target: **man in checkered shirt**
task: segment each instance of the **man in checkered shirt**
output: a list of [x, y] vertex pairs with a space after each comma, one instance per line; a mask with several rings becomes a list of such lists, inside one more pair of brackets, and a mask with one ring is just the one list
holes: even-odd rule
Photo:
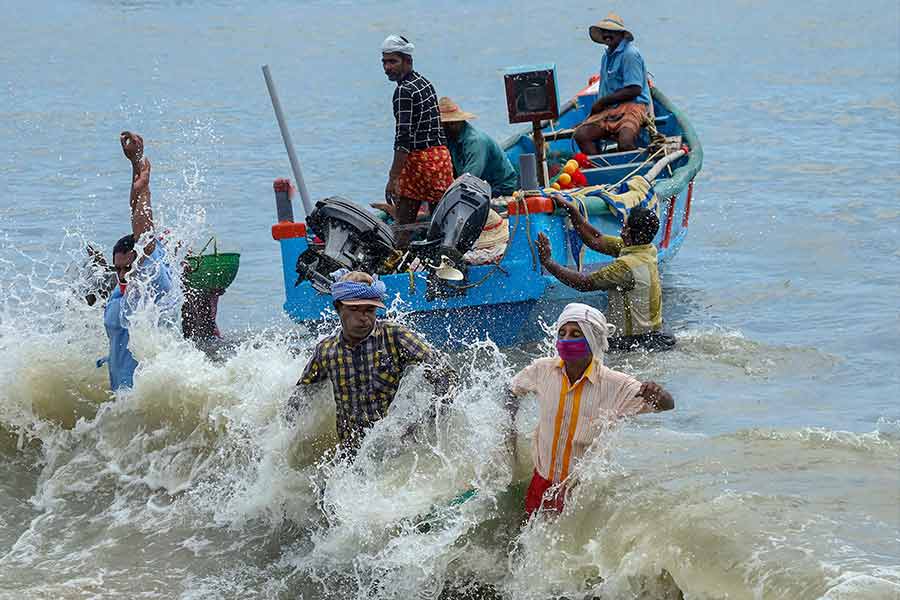
[[[396, 223], [401, 227], [415, 221], [422, 202], [437, 203], [453, 180], [453, 166], [441, 121], [435, 89], [429, 81], [413, 69], [412, 53], [415, 46], [402, 36], [392, 35], [387, 37], [382, 46], [382, 64], [387, 78], [397, 83], [393, 98], [393, 108], [396, 124], [393, 159], [385, 192], [388, 204], [395, 203]], [[411, 238], [408, 229], [399, 228], [395, 237], [398, 248], [406, 246]]]
[[330, 379], [336, 406], [337, 432], [342, 446], [352, 451], [358, 447], [366, 430], [385, 416], [407, 369], [414, 364], [427, 363], [425, 377], [438, 389], [449, 390], [455, 374], [444, 362], [444, 357], [430, 347], [417, 335], [402, 325], [376, 319], [376, 310], [384, 307], [385, 284], [365, 272], [335, 273], [339, 280], [332, 287], [332, 297], [342, 325], [338, 332], [318, 343], [297, 384], [298, 388], [288, 405], [294, 413], [301, 407], [307, 386]]

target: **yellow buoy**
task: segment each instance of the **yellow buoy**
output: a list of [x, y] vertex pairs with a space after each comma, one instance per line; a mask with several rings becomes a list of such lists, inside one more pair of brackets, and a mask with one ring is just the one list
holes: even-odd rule
[[579, 163], [573, 159], [568, 161], [565, 165], [563, 169], [564, 172], [570, 175], [579, 169]]
[[551, 187], [556, 190], [561, 190], [561, 187], [559, 183], [557, 182], [555, 182], [551, 184]]
[[570, 173], [565, 172], [560, 174], [557, 180], [561, 187], [570, 184], [572, 179]]

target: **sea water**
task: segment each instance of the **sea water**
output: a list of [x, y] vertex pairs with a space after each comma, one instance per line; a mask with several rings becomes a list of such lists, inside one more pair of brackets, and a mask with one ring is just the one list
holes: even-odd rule
[[[900, 251], [898, 247], [900, 16], [896, 3], [869, 0], [849, 6], [838, 3], [711, 2], [610, 5], [474, 2], [3, 2], [0, 117], [0, 592], [2, 598], [557, 598], [676, 598], [883, 599], [900, 597], [900, 342]], [[419, 370], [407, 374], [389, 418], [374, 427], [354, 461], [334, 454], [334, 408], [326, 388], [315, 391], [293, 425], [281, 411], [321, 331], [294, 326], [281, 314], [283, 287], [278, 247], [268, 233], [275, 216], [271, 181], [291, 174], [258, 67], [271, 65], [313, 197], [339, 194], [365, 204], [381, 197], [392, 150], [391, 85], [380, 72], [379, 42], [394, 30], [415, 41], [415, 66], [499, 140], [509, 134], [500, 70], [515, 64], [556, 62], [563, 97], [578, 91], [600, 60], [585, 28], [615, 9], [632, 30], [658, 85], [690, 117], [705, 147], [705, 165], [698, 179], [688, 241], [664, 273], [665, 319], [680, 340], [674, 352], [607, 356], [607, 365], [671, 389], [677, 410], [627, 421], [598, 441], [575, 470], [578, 481], [561, 516], [521, 523], [536, 408], [526, 400], [514, 423], [505, 409], [505, 384], [517, 369], [552, 350], [547, 342], [503, 350], [482, 339], [452, 356], [462, 378], [449, 411], [404, 437], [435, 400]], [[108, 250], [128, 229], [129, 166], [122, 157], [117, 134], [126, 128], [144, 135], [151, 162], [154, 216], [167, 233], [173, 261], [216, 234], [220, 251], [241, 251], [241, 271], [219, 304], [224, 343], [212, 358], [158, 323], [160, 314], [142, 310], [132, 330], [132, 347], [140, 362], [134, 389], [110, 399], [106, 372], [94, 364], [107, 351], [101, 309], [80, 300], [71, 274], [89, 240]], [[451, 500], [472, 487], [479, 493], [460, 505]]]

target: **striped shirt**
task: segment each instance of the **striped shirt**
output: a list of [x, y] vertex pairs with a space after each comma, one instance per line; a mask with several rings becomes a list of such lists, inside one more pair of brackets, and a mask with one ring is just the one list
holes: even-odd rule
[[395, 140], [394, 149], [408, 152], [446, 145], [446, 138], [441, 122], [436, 93], [433, 85], [416, 71], [412, 71], [399, 81], [393, 95], [393, 111], [396, 122]]
[[645, 401], [638, 394], [642, 384], [633, 377], [606, 367], [595, 360], [577, 382], [569, 382], [562, 359], [557, 358], [539, 358], [515, 376], [511, 384], [511, 392], [517, 396], [535, 393], [539, 404], [539, 421], [534, 435], [532, 451], [536, 471], [544, 478], [555, 483], [566, 480], [575, 461], [582, 457], [594, 440], [613, 424], [618, 418], [635, 415], [645, 411]]
[[607, 290], [609, 301], [607, 320], [616, 327], [615, 335], [627, 336], [640, 335], [660, 331], [662, 327], [662, 298], [656, 247], [652, 244], [625, 246], [620, 237], [604, 236], [604, 240], [610, 245], [612, 255], [618, 257], [614, 262], [590, 274], [591, 281], [598, 284], [602, 283]]
[[330, 379], [336, 407], [338, 437], [342, 443], [356, 441], [366, 429], [385, 416], [398, 389], [404, 372], [410, 365], [435, 359], [434, 351], [412, 331], [398, 324], [378, 321], [369, 336], [356, 346], [349, 346], [345, 342], [340, 331], [318, 343], [297, 385], [307, 385]]

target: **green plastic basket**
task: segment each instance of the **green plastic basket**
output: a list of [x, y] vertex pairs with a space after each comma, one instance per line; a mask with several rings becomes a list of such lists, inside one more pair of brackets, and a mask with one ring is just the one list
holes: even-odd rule
[[[186, 259], [188, 266], [184, 279], [187, 286], [194, 289], [203, 290], [225, 289], [233, 282], [237, 274], [239, 267], [240, 253], [218, 253], [215, 238], [211, 238], [198, 255], [192, 256], [188, 255]], [[204, 255], [203, 253], [211, 242], [215, 248], [213, 254]]]

